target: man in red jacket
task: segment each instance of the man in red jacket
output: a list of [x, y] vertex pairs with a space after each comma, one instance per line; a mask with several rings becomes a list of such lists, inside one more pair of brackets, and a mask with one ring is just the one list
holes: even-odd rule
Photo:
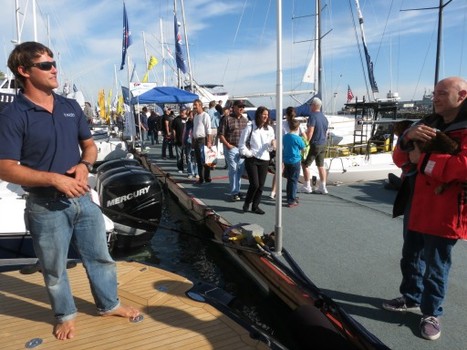
[[[401, 297], [385, 301], [382, 306], [387, 310], [401, 312], [420, 308], [423, 315], [420, 324], [421, 336], [426, 339], [435, 340], [441, 336], [441, 328], [439, 318], [443, 312], [442, 304], [447, 290], [448, 275], [451, 264], [451, 252], [458, 239], [467, 239], [467, 81], [459, 77], [449, 77], [437, 83], [433, 93], [434, 115], [425, 118], [407, 130], [400, 139], [393, 155], [395, 163], [402, 167], [408, 163], [413, 164], [417, 171], [413, 189], [402, 253], [401, 265], [402, 279], [400, 287]], [[453, 154], [430, 152], [425, 153], [420, 150], [420, 143], [426, 142], [435, 137], [437, 130], [442, 131], [459, 143], [460, 152]]]

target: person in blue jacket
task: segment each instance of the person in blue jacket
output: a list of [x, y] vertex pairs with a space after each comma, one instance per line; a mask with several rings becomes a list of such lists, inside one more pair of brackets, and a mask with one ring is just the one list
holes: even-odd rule
[[290, 130], [290, 132], [283, 135], [283, 152], [284, 174], [287, 180], [286, 188], [287, 200], [287, 207], [296, 207], [299, 203], [296, 195], [297, 193], [298, 182], [300, 174], [301, 162], [302, 157], [301, 152], [305, 147], [305, 143], [298, 133], [300, 122], [293, 118], [288, 121]]

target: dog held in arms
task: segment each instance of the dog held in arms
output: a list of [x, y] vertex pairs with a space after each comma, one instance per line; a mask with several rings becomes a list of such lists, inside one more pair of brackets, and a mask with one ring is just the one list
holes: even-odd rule
[[[430, 153], [457, 155], [460, 151], [460, 143], [450, 137], [445, 133], [439, 130], [436, 130], [436, 136], [430, 140], [425, 142], [415, 141], [415, 146], [419, 148], [422, 153]], [[409, 128], [413, 123], [413, 121], [407, 120], [403, 120], [394, 124], [394, 135], [401, 136], [405, 130]], [[440, 194], [449, 186], [448, 182], [439, 186], [435, 190], [435, 194]]]

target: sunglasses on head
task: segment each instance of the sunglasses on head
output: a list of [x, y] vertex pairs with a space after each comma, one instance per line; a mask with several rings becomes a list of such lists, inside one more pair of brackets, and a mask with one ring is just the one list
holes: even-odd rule
[[39, 70], [47, 71], [51, 70], [53, 66], [54, 67], [56, 68], [56, 61], [47, 61], [45, 62], [40, 62], [31, 64], [31, 67], [35, 67], [41, 69]]

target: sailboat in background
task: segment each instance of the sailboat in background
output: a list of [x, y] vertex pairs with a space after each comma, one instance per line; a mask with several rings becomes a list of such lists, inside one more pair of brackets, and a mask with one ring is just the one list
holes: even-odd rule
[[[327, 184], [336, 185], [361, 181], [385, 180], [390, 172], [398, 175], [402, 172], [394, 163], [392, 159], [392, 145], [394, 141], [393, 136], [389, 134], [381, 134], [384, 129], [376, 126], [392, 123], [391, 119], [396, 119], [396, 103], [376, 101], [372, 102], [357, 102], [352, 106], [354, 114], [334, 115], [323, 111], [329, 123], [328, 133], [327, 152], [324, 163], [327, 171]], [[313, 83], [312, 98], [295, 108], [297, 116], [304, 122], [311, 114], [310, 103], [315, 96], [325, 101], [323, 85], [323, 71], [321, 43], [323, 38], [321, 32], [321, 0], [315, 0], [315, 25], [314, 52], [305, 72], [304, 80]], [[367, 49], [365, 49], [365, 58], [367, 63], [372, 91], [377, 93], [377, 87], [372, 70], [373, 66]], [[282, 111], [281, 116], [285, 116], [285, 109], [281, 105], [280, 109], [270, 109], [270, 116], [271, 120], [279, 120], [277, 111]], [[318, 173], [315, 165], [310, 165], [311, 176], [318, 178]], [[366, 46], [362, 24], [362, 45]], [[254, 118], [254, 111], [247, 112], [250, 119]], [[363, 23], [361, 16], [361, 11], [359, 11], [359, 22]], [[276, 135], [281, 135], [282, 131], [278, 130]], [[379, 136], [382, 140], [377, 139]]]
[[[369, 181], [386, 179], [389, 173], [400, 174], [400, 170], [394, 163], [392, 159], [392, 145], [393, 139], [391, 135], [385, 135], [383, 143], [375, 144], [375, 133], [378, 129], [374, 127], [382, 117], [382, 113], [386, 114], [394, 112], [394, 120], [396, 116], [396, 107], [392, 109], [383, 103], [373, 102], [369, 104], [361, 103], [354, 106], [354, 115], [331, 115], [324, 112], [329, 122], [327, 155], [324, 162], [327, 173], [327, 183], [336, 185], [361, 181]], [[316, 95], [322, 99], [323, 90], [322, 83], [322, 74], [323, 70], [322, 63], [321, 40], [321, 0], [315, 2], [316, 20], [315, 41], [316, 69], [314, 86], [317, 91]], [[363, 19], [359, 7], [358, 0], [355, 0], [359, 15], [359, 21], [362, 33], [362, 38], [368, 70], [368, 75], [373, 94], [378, 90], [373, 73], [373, 67], [364, 38], [363, 25]], [[303, 105], [296, 108], [297, 115], [309, 117], [310, 113], [309, 101]], [[319, 178], [316, 166], [312, 165], [310, 168], [312, 177]]]

